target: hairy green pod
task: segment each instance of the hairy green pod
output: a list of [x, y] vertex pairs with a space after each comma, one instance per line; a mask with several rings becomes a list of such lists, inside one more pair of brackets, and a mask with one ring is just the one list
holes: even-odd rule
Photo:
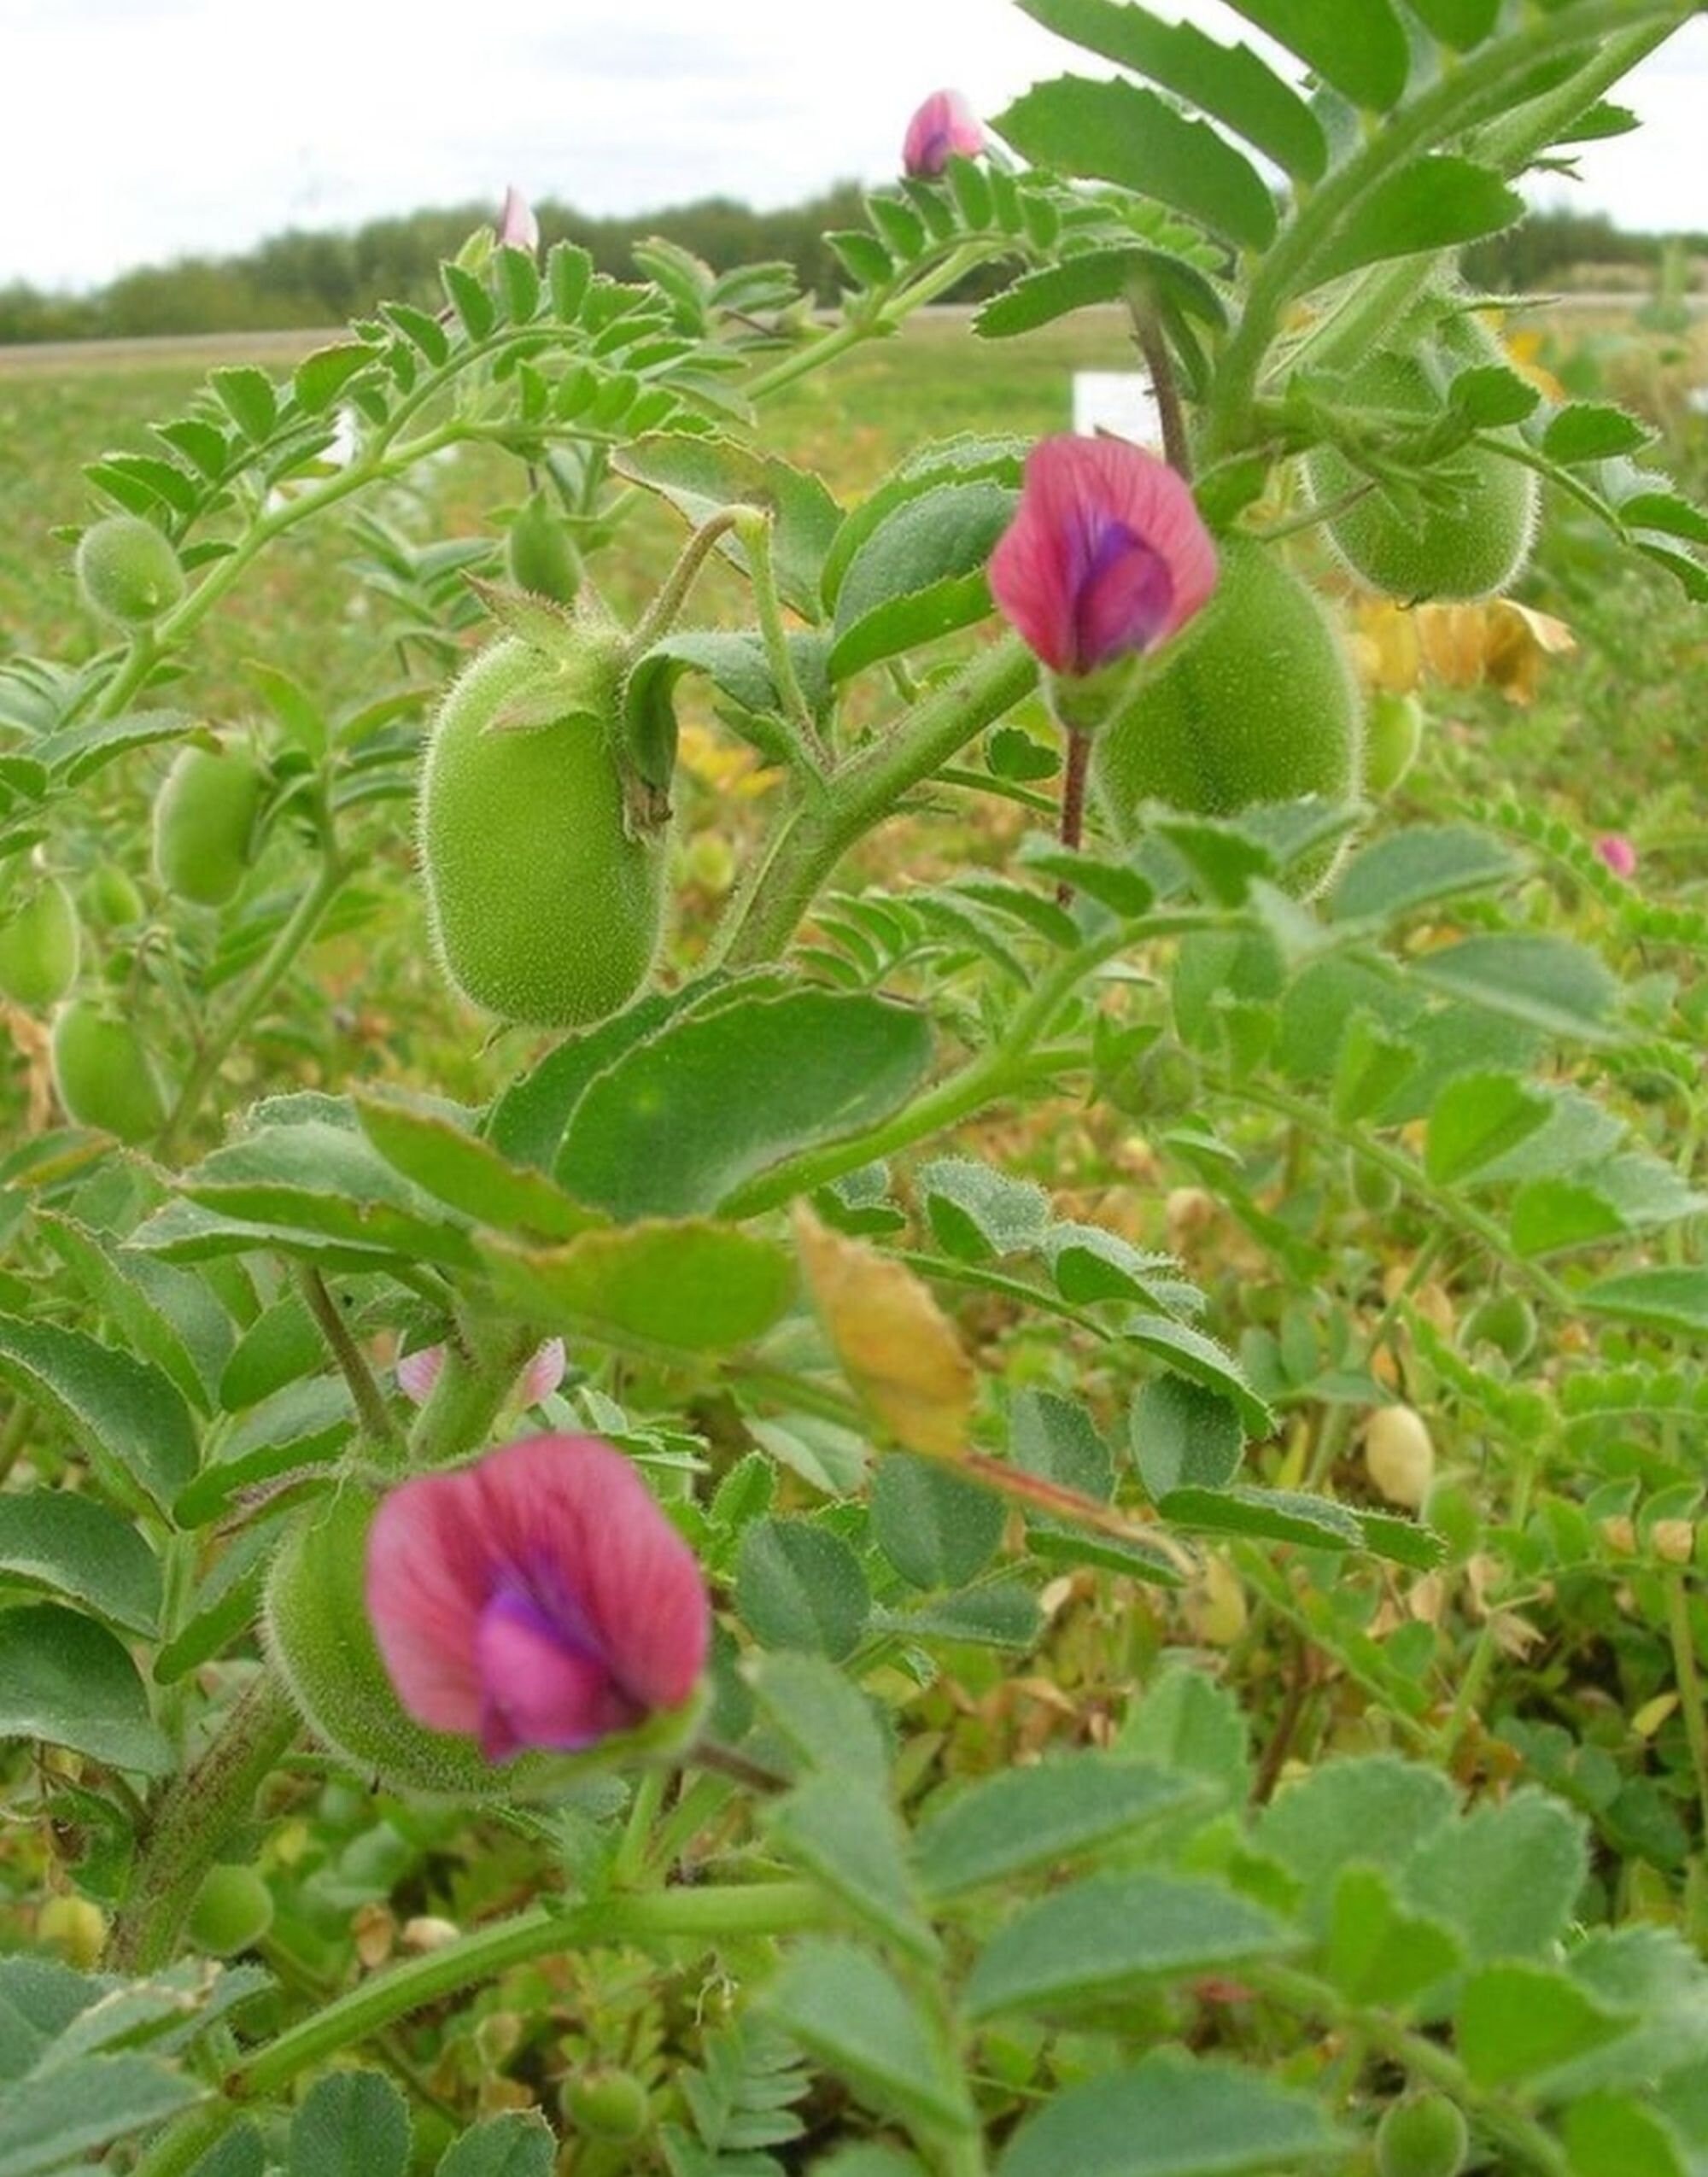
[[1336, 633], [1315, 596], [1268, 551], [1249, 538], [1234, 537], [1221, 544], [1221, 574], [1212, 600], [1178, 641], [1161, 652], [1138, 679], [1131, 699], [1092, 741], [1092, 781], [1111, 827], [1123, 838], [1134, 834], [1143, 804], [1152, 800], [1206, 815], [1229, 815], [1255, 805], [1320, 794], [1337, 801], [1354, 796], [1361, 783], [1362, 715], [1360, 697]]
[[486, 1761], [475, 1741], [430, 1729], [412, 1718], [397, 1699], [376, 1644], [365, 1604], [366, 1538], [380, 1499], [376, 1489], [352, 1479], [294, 1519], [270, 1567], [264, 1618], [266, 1647], [294, 1701], [317, 1738], [360, 1772], [392, 1788], [460, 1800], [514, 1800], [538, 1791], [562, 1772], [562, 1761], [529, 1753], [500, 1767]]
[[[1371, 489], [1325, 524], [1330, 541], [1353, 576], [1372, 590], [1405, 601], [1435, 599], [1471, 600], [1505, 592], [1528, 563], [1536, 526], [1540, 489], [1535, 472], [1485, 446], [1468, 444], [1450, 456], [1455, 498], [1401, 507], [1379, 489]], [[1433, 379], [1452, 374], [1444, 347], [1439, 372], [1430, 372], [1429, 354], [1378, 353], [1368, 359], [1348, 381], [1351, 396], [1367, 407], [1425, 418], [1440, 406]], [[1306, 469], [1313, 498], [1322, 506], [1331, 504], [1366, 481], [1360, 471], [1335, 448], [1319, 448], [1307, 457]], [[1498, 350], [1489, 336], [1468, 324], [1453, 336], [1459, 363], [1491, 360]]]
[[217, 1864], [208, 1869], [197, 1891], [188, 1918], [188, 1933], [197, 1949], [215, 1957], [231, 1957], [255, 1946], [269, 1930], [275, 1911], [271, 1891], [256, 1868], [237, 1864]]
[[245, 751], [189, 746], [177, 756], [156, 797], [153, 815], [153, 849], [155, 870], [162, 886], [179, 898], [207, 906], [222, 906], [235, 895], [253, 862], [257, 822], [264, 793], [263, 773]]
[[1459, 2177], [1469, 2145], [1467, 2121], [1456, 2104], [1440, 2094], [1426, 2093], [1389, 2107], [1377, 2132], [1376, 2153], [1379, 2177]]
[[39, 882], [15, 904], [6, 907], [0, 925], [0, 994], [19, 1005], [35, 1008], [54, 1004], [65, 996], [76, 979], [80, 953], [79, 924], [69, 893], [59, 881], [50, 878]]
[[50, 1046], [53, 1078], [59, 1100], [71, 1119], [78, 1124], [109, 1132], [128, 1144], [143, 1143], [160, 1132], [168, 1116], [167, 1091], [155, 1063], [134, 1027], [95, 998], [79, 998], [62, 1006], [55, 1016]]
[[84, 533], [77, 547], [74, 563], [79, 590], [85, 603], [97, 614], [126, 626], [150, 625], [180, 600], [185, 588], [184, 571], [172, 544], [154, 524], [137, 516], [119, 515], [98, 522]]
[[436, 941], [447, 976], [473, 1004], [504, 1020], [545, 1027], [588, 1025], [620, 1009], [647, 976], [661, 932], [666, 836], [663, 824], [630, 808], [617, 735], [623, 647], [615, 631], [567, 621], [557, 653], [507, 636], [482, 653], [448, 691], [433, 729], [424, 770], [419, 843]]
[[543, 492], [533, 493], [512, 522], [506, 539], [506, 564], [511, 581], [522, 590], [567, 605], [574, 601], [582, 579], [580, 563], [565, 523]]
[[1372, 698], [1366, 714], [1365, 744], [1365, 786], [1372, 796], [1383, 796], [1395, 789], [1410, 770], [1419, 750], [1424, 717], [1423, 709], [1416, 696], [1381, 690]]

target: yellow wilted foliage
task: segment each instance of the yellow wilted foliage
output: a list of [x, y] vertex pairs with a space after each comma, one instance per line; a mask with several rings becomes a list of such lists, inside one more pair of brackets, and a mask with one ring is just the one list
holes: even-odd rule
[[803, 1270], [815, 1306], [846, 1378], [901, 1445], [923, 1454], [956, 1458], [965, 1452], [976, 1386], [976, 1372], [953, 1327], [924, 1284], [903, 1264], [866, 1244], [829, 1231], [804, 1204], [795, 1211], [794, 1225]]
[[687, 721], [680, 728], [676, 758], [682, 770], [718, 794], [740, 799], [755, 799], [773, 790], [782, 775], [775, 768], [763, 768], [759, 755], [750, 746], [720, 738], [704, 725]]
[[1354, 607], [1354, 659], [1367, 688], [1409, 693], [1428, 681], [1458, 689], [1491, 685], [1516, 705], [1528, 705], [1535, 697], [1547, 659], [1574, 651], [1576, 641], [1565, 622], [1505, 598], [1475, 603], [1429, 603], [1409, 607], [1383, 600], [1361, 600]]

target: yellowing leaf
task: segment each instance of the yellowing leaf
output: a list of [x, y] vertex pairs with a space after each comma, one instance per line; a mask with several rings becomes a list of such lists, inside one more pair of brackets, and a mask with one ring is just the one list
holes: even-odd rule
[[685, 772], [718, 794], [742, 799], [756, 799], [768, 793], [778, 784], [781, 775], [776, 769], [762, 769], [760, 758], [752, 747], [723, 740], [701, 723], [687, 721], [680, 729], [676, 758]]
[[904, 1265], [867, 1244], [829, 1231], [803, 1204], [795, 1212], [795, 1230], [804, 1273], [817, 1313], [846, 1378], [901, 1445], [923, 1454], [956, 1458], [964, 1453], [976, 1388], [976, 1373], [951, 1323], [925, 1285]]
[[1541, 332], [1532, 328], [1501, 336], [1508, 363], [1518, 375], [1537, 388], [1547, 400], [1563, 406], [1571, 397], [1557, 377], [1539, 359], [1545, 338]]
[[1366, 688], [1404, 694], [1416, 690], [1423, 673], [1415, 614], [1388, 600], [1361, 599], [1355, 608], [1353, 652], [1359, 675]]
[[1484, 609], [1491, 623], [1485, 651], [1485, 670], [1488, 680], [1516, 705], [1528, 705], [1534, 698], [1547, 658], [1574, 651], [1576, 643], [1569, 628], [1556, 617], [1507, 600], [1494, 600]]

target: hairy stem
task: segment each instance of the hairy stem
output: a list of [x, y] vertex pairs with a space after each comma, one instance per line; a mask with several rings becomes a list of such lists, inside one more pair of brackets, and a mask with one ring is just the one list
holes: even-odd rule
[[297, 1279], [307, 1306], [349, 1389], [365, 1437], [378, 1451], [401, 1451], [401, 1434], [363, 1353], [352, 1337], [341, 1310], [318, 1268], [310, 1262], [298, 1264]]
[[278, 2092], [301, 2073], [411, 2013], [529, 1960], [607, 1944], [681, 1941], [711, 1945], [725, 1940], [763, 1939], [822, 1925], [827, 1912], [819, 1890], [805, 1882], [777, 1881], [740, 1887], [673, 1888], [637, 1895], [615, 1896], [561, 1911], [536, 1907], [376, 1975], [329, 2004], [238, 2064], [226, 2077], [223, 2100], [180, 2119], [156, 2139], [137, 2166], [134, 2177], [181, 2177], [249, 2106]]
[[201, 1759], [168, 1788], [154, 1810], [142, 1837], [127, 1897], [114, 1926], [107, 1959], [111, 1969], [132, 1975], [152, 1972], [169, 1961], [202, 1879], [230, 1834], [248, 1817], [256, 1794], [301, 1729], [298, 1713], [271, 1669], [262, 1669], [238, 1700]]
[[328, 851], [315, 882], [303, 896], [253, 972], [240, 999], [210, 1035], [189, 1070], [156, 1147], [161, 1161], [169, 1162], [179, 1148], [230, 1051], [256, 1019], [310, 939], [350, 874], [339, 854]]
[[[1484, 128], [1479, 147], [1483, 155], [1507, 175], [1519, 173], [1565, 123], [1681, 26], [1686, 16], [1676, 0], [1584, 0], [1522, 35], [1500, 39], [1467, 57], [1436, 86], [1384, 117], [1381, 129], [1360, 152], [1319, 185], [1257, 265], [1237, 328], [1221, 357], [1212, 393], [1206, 454], [1223, 454], [1244, 445], [1251, 434], [1253, 401], [1262, 366], [1290, 301], [1310, 290], [1349, 221], [1366, 206], [1375, 186], [1422, 153], [1463, 131], [1462, 115], [1475, 108], [1491, 112], [1548, 57], [1587, 46], [1599, 50], [1567, 85]], [[1319, 363], [1357, 352], [1360, 345], [1389, 325], [1435, 272], [1440, 257], [1429, 252], [1372, 271], [1354, 291], [1354, 306], [1337, 313], [1333, 342], [1312, 357]]]
[[929, 695], [909, 717], [863, 747], [839, 770], [825, 793], [793, 792], [761, 855], [752, 882], [736, 898], [707, 960], [707, 968], [752, 966], [781, 955], [831, 870], [859, 839], [892, 813], [907, 791], [927, 779], [983, 729], [1022, 699], [1035, 683], [1036, 662], [1017, 638], [1008, 637], [980, 653], [955, 682]]

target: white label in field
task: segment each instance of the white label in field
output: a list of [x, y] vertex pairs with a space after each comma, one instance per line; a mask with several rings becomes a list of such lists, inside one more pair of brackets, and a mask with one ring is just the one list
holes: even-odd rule
[[1076, 371], [1073, 375], [1073, 430], [1079, 435], [1111, 433], [1147, 446], [1160, 447], [1162, 436], [1158, 408], [1149, 379], [1141, 373], [1099, 371]]

